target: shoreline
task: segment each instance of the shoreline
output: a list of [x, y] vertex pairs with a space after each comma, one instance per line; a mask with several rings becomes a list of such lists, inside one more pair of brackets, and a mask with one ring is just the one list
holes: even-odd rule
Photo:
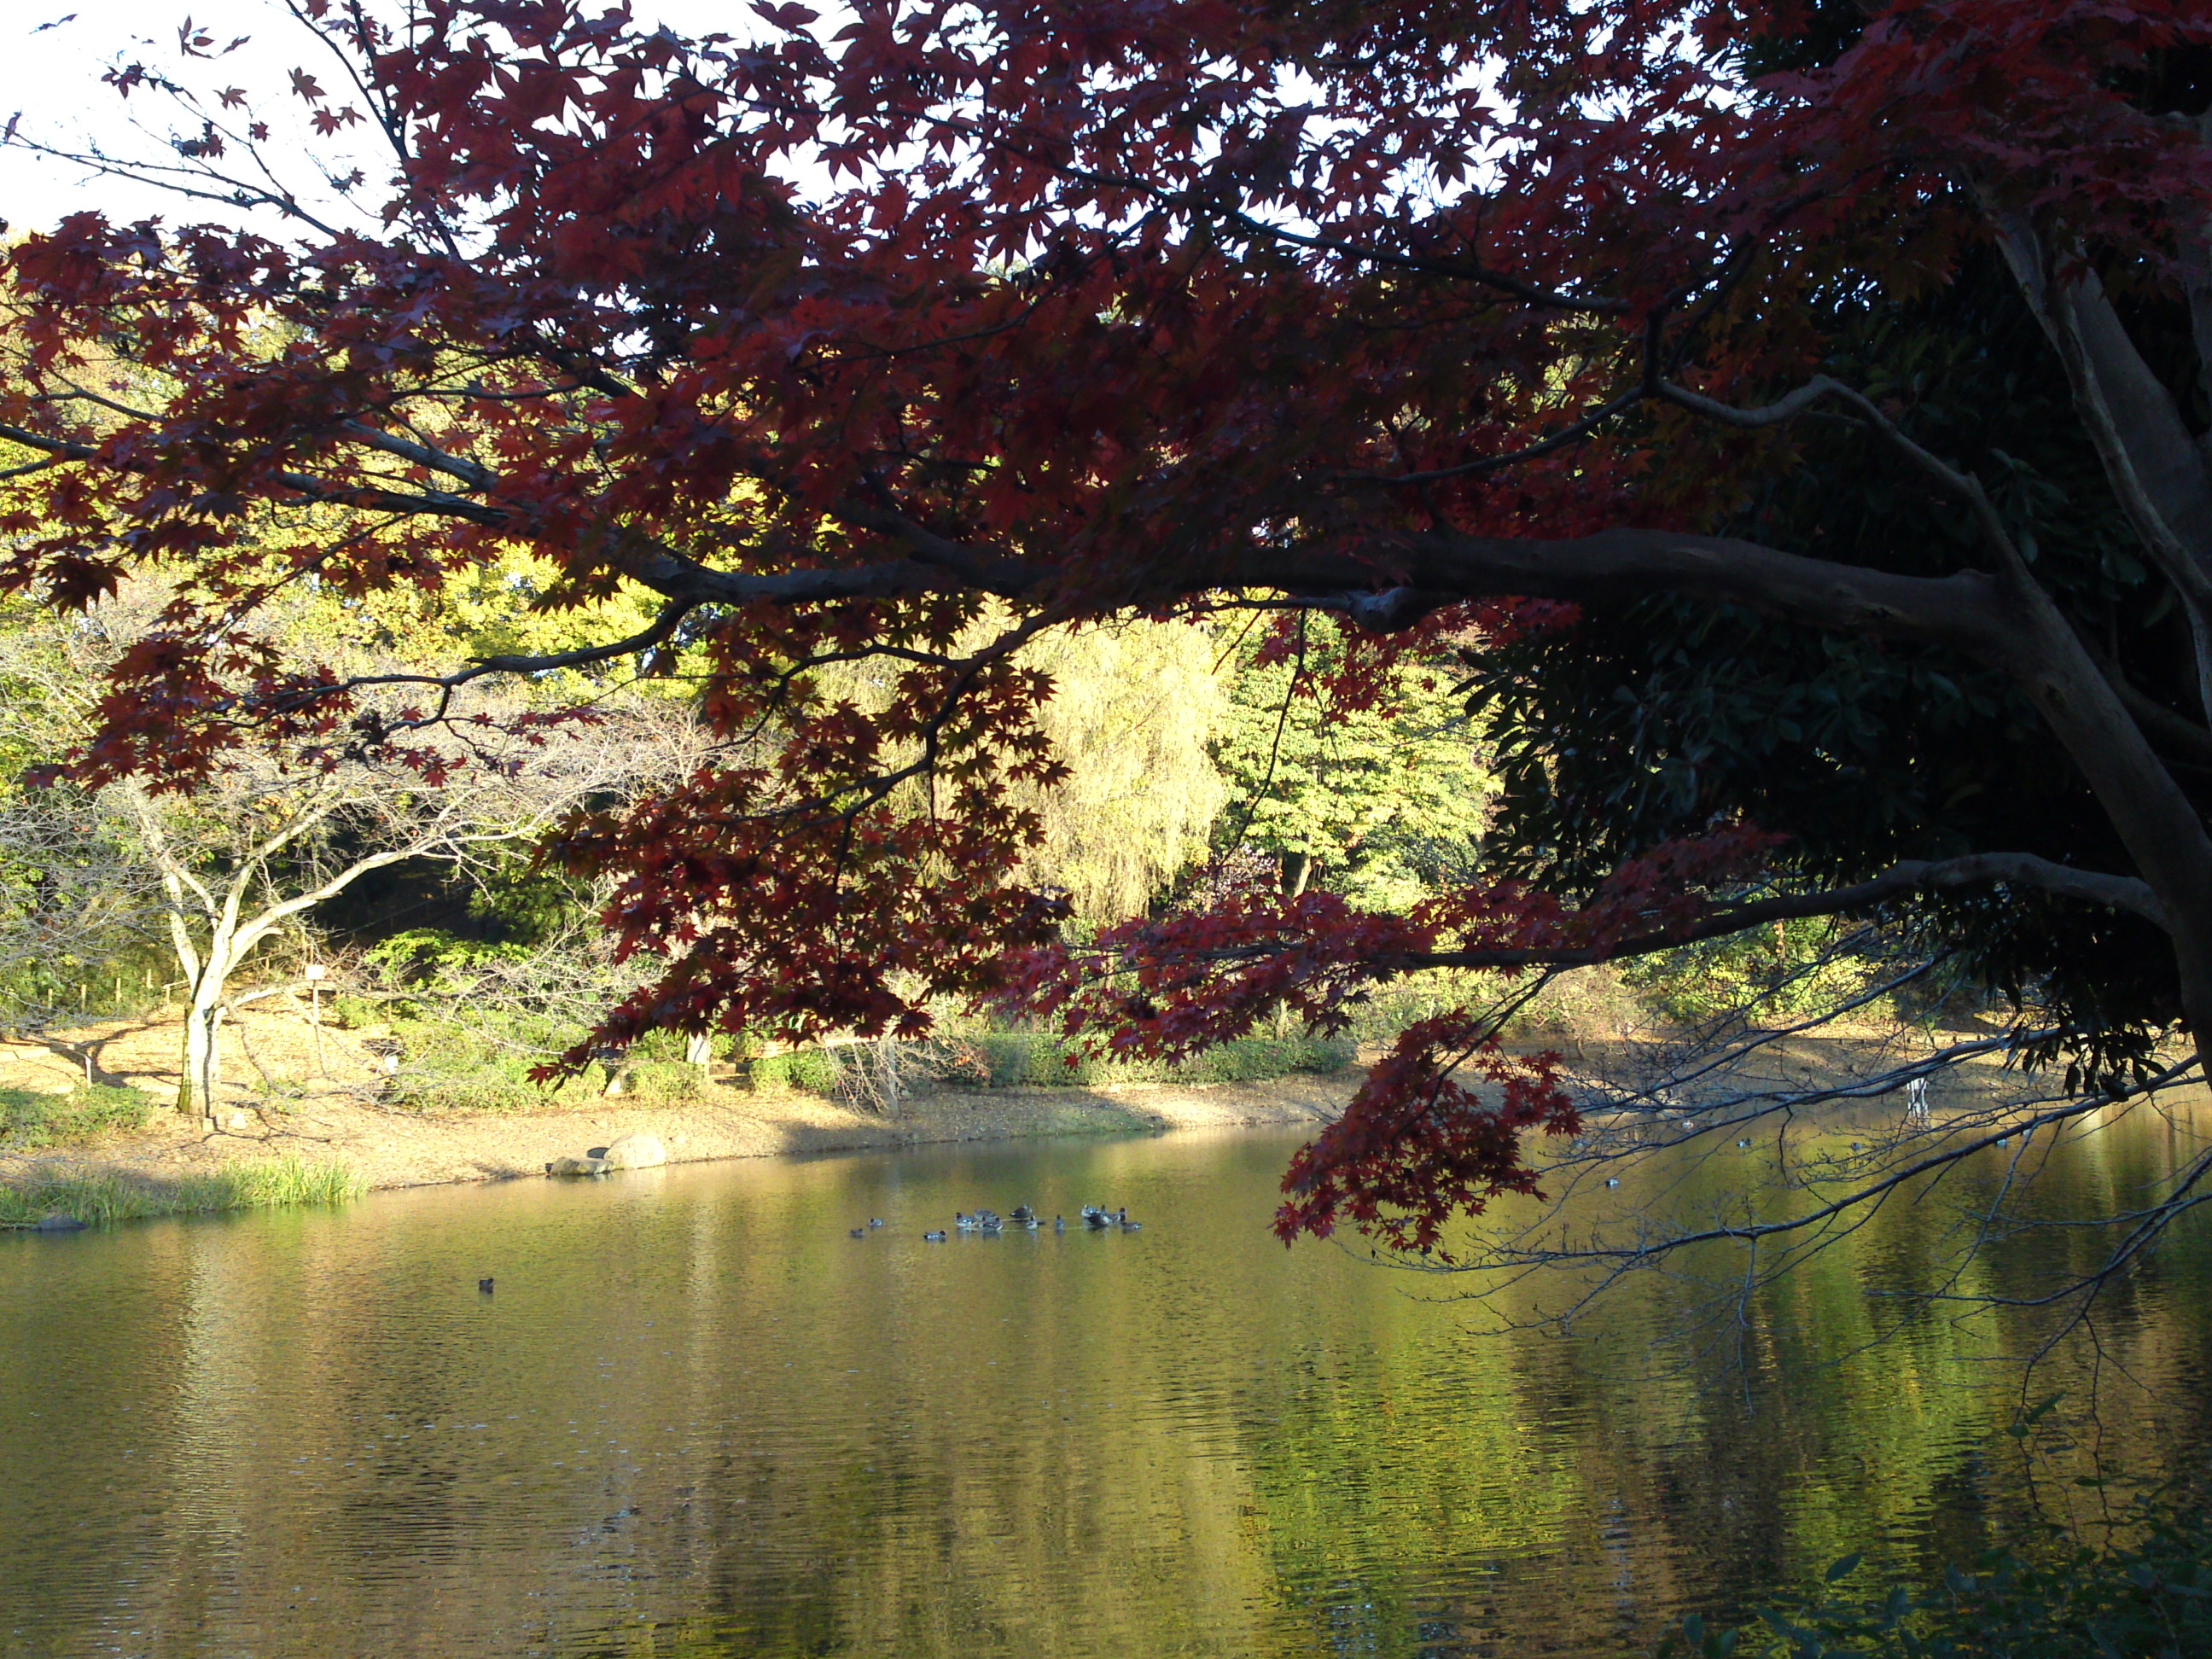
[[[721, 1077], [689, 1096], [606, 1096], [573, 1085], [530, 1110], [428, 1113], [378, 1102], [385, 1073], [366, 1032], [326, 1025], [313, 1032], [301, 1011], [268, 1006], [247, 1011], [229, 1032], [234, 1079], [217, 1129], [161, 1108], [142, 1128], [100, 1141], [40, 1150], [0, 1151], [0, 1188], [18, 1190], [67, 1182], [122, 1183], [143, 1194], [181, 1199], [197, 1184], [287, 1162], [341, 1166], [368, 1191], [545, 1176], [548, 1164], [636, 1133], [660, 1140], [672, 1164], [1051, 1136], [1160, 1133], [1182, 1128], [1319, 1126], [1340, 1115], [1360, 1081], [1356, 1069], [1326, 1077], [1301, 1073], [1249, 1083], [1127, 1083], [1091, 1087], [917, 1091], [888, 1119], [802, 1091], [757, 1093]], [[87, 1081], [137, 1089], [161, 1101], [177, 1089], [179, 1037], [174, 1012], [166, 1010], [39, 1036], [0, 1039], [0, 1086], [61, 1095]], [[238, 1074], [259, 1075], [267, 1086], [251, 1090]]]
[[143, 1132], [102, 1144], [0, 1154], [0, 1182], [14, 1187], [90, 1177], [119, 1178], [160, 1189], [242, 1165], [286, 1158], [342, 1164], [371, 1191], [546, 1176], [546, 1164], [631, 1133], [652, 1134], [664, 1145], [670, 1164], [1065, 1135], [1153, 1133], [1194, 1128], [1322, 1126], [1340, 1114], [1358, 1085], [1357, 1073], [1327, 1077], [1293, 1075], [1263, 1082], [932, 1092], [910, 1098], [898, 1118], [883, 1118], [800, 1092], [761, 1095], [711, 1085], [696, 1097], [636, 1102], [599, 1097], [559, 1111], [426, 1116], [330, 1095], [234, 1114], [234, 1127], [209, 1132], [192, 1121], [161, 1114]]
[[[306, 1022], [270, 1011], [248, 1018], [238, 1046], [265, 1079], [319, 1078], [254, 1092], [234, 1089], [219, 1129], [160, 1109], [143, 1128], [102, 1141], [34, 1151], [0, 1152], [0, 1195], [76, 1183], [125, 1188], [148, 1201], [195, 1212], [209, 1206], [192, 1199], [231, 1180], [279, 1186], [265, 1178], [281, 1166], [313, 1166], [360, 1191], [543, 1177], [556, 1159], [585, 1156], [628, 1133], [654, 1136], [670, 1164], [1070, 1135], [1147, 1134], [1194, 1128], [1319, 1127], [1340, 1115], [1364, 1076], [1356, 1066], [1328, 1077], [1296, 1073], [1259, 1082], [918, 1091], [889, 1119], [800, 1091], [758, 1093], [720, 1079], [686, 1097], [556, 1093], [536, 1110], [431, 1114], [379, 1103], [374, 1090], [384, 1075], [358, 1033], [325, 1029], [310, 1072]], [[83, 1079], [162, 1095], [174, 1093], [177, 1047], [173, 1021], [160, 1015], [36, 1039], [0, 1040], [0, 1085], [64, 1094]], [[1728, 1081], [1788, 1086], [1852, 1072], [1901, 1034], [1842, 1033], [1774, 1042]], [[1525, 1042], [1566, 1050], [1568, 1076], [1634, 1070], [1631, 1048], [1562, 1033]], [[1984, 1055], [1938, 1087], [1953, 1097], [1986, 1094], [2002, 1068]]]

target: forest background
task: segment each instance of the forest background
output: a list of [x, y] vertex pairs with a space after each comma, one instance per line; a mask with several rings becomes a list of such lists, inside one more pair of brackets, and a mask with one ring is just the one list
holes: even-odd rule
[[[359, 757], [319, 778], [276, 769], [166, 795], [124, 783], [85, 790], [51, 775], [93, 738], [99, 678], [163, 598], [149, 580], [76, 617], [19, 603], [0, 613], [0, 1014], [10, 1036], [30, 1038], [110, 1021], [173, 1021], [187, 1049], [195, 1018], [207, 1024], [198, 1101], [270, 1100], [307, 1082], [241, 1061], [221, 1026], [255, 1004], [317, 1007], [400, 1061], [394, 1073], [342, 1079], [374, 1097], [442, 1111], [542, 1108], [552, 1095], [531, 1074], [580, 1039], [600, 1012], [644, 981], [646, 963], [621, 960], [600, 915], [608, 895], [543, 856], [562, 815], [605, 806], [696, 764], [715, 746], [698, 728], [695, 687], [678, 663], [652, 656], [540, 675], [476, 712], [511, 724], [518, 702], [593, 712], [496, 751], [491, 727], [447, 782]], [[1333, 708], [1325, 692], [1342, 643], [1336, 621], [1144, 621], [1045, 633], [1023, 659], [1054, 682], [1044, 723], [1068, 775], [1024, 795], [1042, 824], [1029, 864], [1036, 882], [1067, 897], [1070, 936], [1189, 904], [1205, 888], [1336, 894], [1360, 908], [1397, 910], [1479, 875], [1497, 786], [1491, 750], [1463, 684], [1462, 641], [1396, 666], [1388, 696], [1363, 709]], [[635, 595], [550, 608], [556, 574], [522, 554], [465, 582], [356, 599], [309, 590], [281, 611], [282, 643], [374, 672], [526, 652], [543, 655], [647, 623]], [[1865, 978], [1856, 957], [1806, 972], [1836, 929], [1820, 920], [1555, 985], [1522, 1024], [1530, 1033], [1755, 1012], [1745, 998], [1793, 1009]], [[881, 1087], [821, 1048], [779, 1055], [778, 1032], [648, 1039], [586, 1086], [692, 1091], [725, 1060], [769, 1085], [795, 1083], [881, 1103]], [[1087, 1082], [1145, 1070], [1092, 1060], [985, 1006], [945, 1006], [939, 1035], [906, 1056], [908, 1082]], [[143, 1120], [155, 1103], [93, 1085], [68, 1104], [7, 1091], [13, 1145], [97, 1134]], [[1461, 991], [1449, 981], [1377, 995], [1348, 1036], [1377, 1041]], [[1227, 1073], [1341, 1063], [1348, 1046], [1302, 1042], [1279, 1020], [1272, 1054], [1227, 1059]], [[861, 665], [825, 678], [816, 695], [868, 708], [880, 686]], [[194, 1108], [194, 1065], [178, 1104]]]

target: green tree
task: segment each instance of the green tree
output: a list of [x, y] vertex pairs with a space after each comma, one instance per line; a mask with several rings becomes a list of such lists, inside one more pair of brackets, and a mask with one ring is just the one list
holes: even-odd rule
[[1493, 783], [1484, 764], [1475, 726], [1451, 686], [1452, 672], [1436, 663], [1414, 660], [1395, 665], [1376, 701], [1347, 708], [1332, 693], [1331, 680], [1341, 665], [1341, 623], [1324, 617], [1301, 620], [1294, 645], [1269, 651], [1250, 638], [1240, 643], [1226, 710], [1212, 752], [1229, 785], [1231, 802], [1215, 830], [1224, 853], [1249, 845], [1276, 860], [1282, 890], [1292, 897], [1315, 884], [1379, 909], [1401, 908], [1443, 880], [1474, 869]]

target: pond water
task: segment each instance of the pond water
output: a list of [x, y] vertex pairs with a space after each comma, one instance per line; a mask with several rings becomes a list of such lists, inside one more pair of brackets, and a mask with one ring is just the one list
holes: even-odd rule
[[[2020, 1373], [1988, 1358], [2034, 1334], [2033, 1314], [1976, 1324], [1935, 1319], [1869, 1352], [1869, 1291], [1911, 1279], [1921, 1244], [1910, 1212], [1895, 1210], [1705, 1341], [1663, 1281], [1610, 1303], [1570, 1339], [1495, 1328], [1559, 1295], [1556, 1282], [1526, 1280], [1489, 1304], [1451, 1299], [1462, 1281], [1386, 1272], [1334, 1245], [1283, 1249], [1267, 1228], [1293, 1136], [1257, 1133], [941, 1148], [380, 1195], [342, 1212], [258, 1214], [0, 1242], [0, 1654], [198, 1656], [1233, 1656], [1636, 1653], [1680, 1609], [1733, 1605], [1854, 1548], [1905, 1568], [1959, 1559], [2047, 1507], [2092, 1500], [2066, 1479], [2088, 1453], [2089, 1346], [2063, 1344], [2026, 1387], [2069, 1397], [2028, 1448], [2002, 1432], [2023, 1398]], [[2193, 1232], [2099, 1310], [2095, 1435], [2114, 1460], [2154, 1469], [2212, 1443], [2212, 1261]], [[2115, 1197], [2194, 1145], [2146, 1114], [2061, 1154], [2060, 1182]], [[1085, 1201], [1127, 1206], [1144, 1230], [924, 1240], [956, 1210], [1028, 1201], [1073, 1218]]]

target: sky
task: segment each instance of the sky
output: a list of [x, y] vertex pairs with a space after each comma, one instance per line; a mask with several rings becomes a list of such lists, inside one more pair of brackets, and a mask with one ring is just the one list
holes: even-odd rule
[[[15, 116], [21, 135], [74, 149], [97, 139], [117, 149], [129, 146], [131, 118], [140, 113], [167, 127], [168, 110], [140, 94], [125, 101], [100, 78], [114, 62], [138, 58], [165, 70], [178, 66], [177, 33], [187, 18], [222, 45], [240, 35], [249, 41], [224, 63], [196, 64], [214, 86], [282, 88], [292, 67], [307, 67], [330, 86], [332, 60], [274, 0], [0, 0], [0, 127]], [[15, 229], [46, 228], [70, 212], [94, 207], [120, 220], [158, 214], [174, 222], [219, 217], [221, 210], [122, 180], [88, 175], [84, 169], [12, 147], [0, 147], [0, 216]], [[638, 16], [696, 31], [743, 28], [750, 15], [745, 0], [635, 0]], [[278, 95], [274, 113], [289, 116], [305, 106]]]

